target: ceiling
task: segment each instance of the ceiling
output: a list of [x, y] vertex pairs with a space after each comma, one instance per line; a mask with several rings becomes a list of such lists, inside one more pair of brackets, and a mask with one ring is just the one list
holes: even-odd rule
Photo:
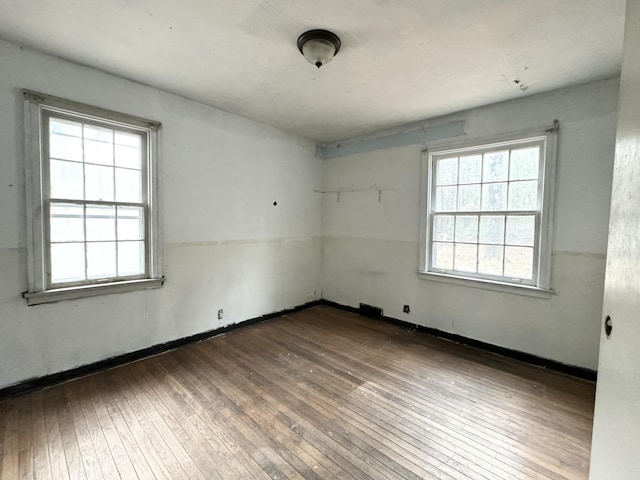
[[[622, 49], [625, 0], [136, 0], [0, 0], [0, 37], [51, 54], [171, 92], [302, 135], [321, 144], [392, 128], [427, 118], [619, 74]], [[327, 28], [342, 37], [342, 49], [333, 61], [319, 70], [307, 63], [297, 50], [296, 37], [311, 28]]]

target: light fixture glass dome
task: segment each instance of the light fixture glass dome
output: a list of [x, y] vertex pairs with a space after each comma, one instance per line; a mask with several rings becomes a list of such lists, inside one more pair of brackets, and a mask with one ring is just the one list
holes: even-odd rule
[[341, 45], [340, 39], [334, 33], [324, 30], [312, 30], [302, 34], [298, 39], [298, 48], [308, 62], [319, 68], [323, 65], [331, 61], [338, 52]]
[[314, 39], [306, 42], [302, 47], [302, 51], [303, 55], [308, 62], [314, 65], [318, 68], [327, 63], [335, 56], [335, 47], [331, 42], [320, 39]]

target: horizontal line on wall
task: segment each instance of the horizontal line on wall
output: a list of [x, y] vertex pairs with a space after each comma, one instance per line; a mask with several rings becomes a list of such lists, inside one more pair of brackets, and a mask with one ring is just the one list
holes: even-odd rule
[[[330, 240], [345, 241], [370, 241], [390, 243], [398, 243], [419, 245], [419, 239], [412, 240], [402, 239], [397, 239], [374, 237], [351, 236], [347, 235], [330, 235], [324, 235], [318, 238]], [[551, 252], [551, 256], [556, 256], [563, 255], [599, 259], [606, 259], [606, 252], [592, 252], [568, 251], [562, 250], [555, 250]]]
[[219, 246], [245, 244], [249, 245], [252, 244], [288, 243], [303, 242], [309, 242], [321, 239], [321, 236], [302, 236], [298, 237], [267, 238], [263, 239], [240, 239], [218, 240], [205, 241], [185, 242], [169, 242], [165, 244], [165, 247], [196, 247]]
[[593, 252], [566, 251], [553, 251], [552, 256], [560, 255], [575, 256], [590, 257], [596, 259], [605, 260], [607, 255], [606, 252], [599, 253]]
[[322, 237], [322, 239], [332, 240], [347, 241], [372, 241], [390, 243], [397, 243], [419, 245], [419, 239], [413, 240], [391, 239], [380, 238], [366, 237], [344, 236], [332, 235], [327, 235]]

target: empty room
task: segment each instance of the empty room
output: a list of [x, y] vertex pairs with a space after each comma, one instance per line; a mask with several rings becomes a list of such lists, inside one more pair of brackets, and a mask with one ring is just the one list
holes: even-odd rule
[[503, 1], [499, 0], [250, 0], [240, 1], [0, 0], [0, 479], [319, 479], [638, 480], [640, 471], [640, 175], [640, 0]]

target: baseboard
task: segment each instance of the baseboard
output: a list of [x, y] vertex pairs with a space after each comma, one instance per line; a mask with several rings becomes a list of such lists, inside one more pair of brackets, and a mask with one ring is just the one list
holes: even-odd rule
[[109, 358], [103, 360], [64, 371], [40, 377], [31, 378], [0, 389], [0, 400], [21, 395], [48, 387], [74, 379], [122, 365], [184, 346], [234, 330], [246, 327], [270, 319], [310, 308], [319, 305], [330, 306], [345, 311], [366, 316], [423, 332], [433, 336], [445, 339], [517, 360], [538, 366], [586, 380], [595, 382], [597, 378], [597, 371], [585, 368], [566, 364], [527, 353], [498, 346], [470, 338], [386, 316], [377, 314], [374, 308], [367, 305], [358, 308], [340, 304], [329, 300], [322, 299], [313, 301], [288, 309], [267, 314], [238, 323], [200, 333]]
[[217, 335], [248, 326], [273, 318], [307, 309], [322, 303], [319, 299], [288, 309], [267, 314], [234, 324], [148, 347], [132, 352], [112, 357], [93, 363], [84, 365], [68, 370], [40, 377], [31, 378], [0, 389], [0, 400], [21, 395], [48, 387], [74, 379], [122, 365], [197, 342]]
[[527, 363], [545, 368], [575, 377], [594, 382], [597, 380], [597, 371], [564, 363], [548, 359], [531, 354], [495, 345], [459, 335], [429, 327], [422, 326], [402, 320], [382, 315], [375, 314], [371, 307], [365, 304], [363, 309], [340, 304], [332, 301], [322, 299], [319, 303], [342, 310], [381, 320], [405, 327], [417, 330], [433, 336], [445, 339]]

